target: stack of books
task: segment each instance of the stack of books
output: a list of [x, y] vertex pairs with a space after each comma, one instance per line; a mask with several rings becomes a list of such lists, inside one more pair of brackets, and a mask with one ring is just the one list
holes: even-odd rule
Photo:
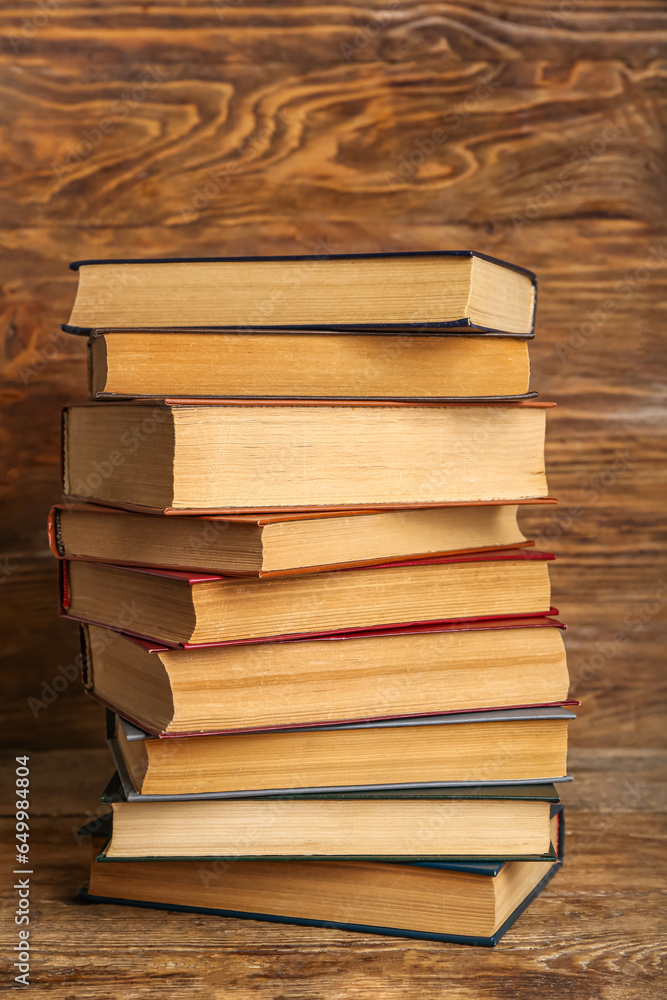
[[516, 522], [522, 504], [550, 503], [544, 469], [545, 405], [529, 389], [528, 340], [534, 335], [535, 279], [529, 272], [473, 252], [346, 256], [78, 262], [78, 292], [68, 331], [89, 336], [91, 403], [66, 407], [63, 419], [64, 500], [50, 512], [50, 539], [61, 564], [61, 614], [81, 623], [85, 687], [107, 710], [107, 738], [117, 770], [102, 799], [112, 804], [110, 819], [87, 826], [94, 852], [86, 899], [493, 945], [562, 863], [563, 823], [556, 783], [567, 780], [568, 677], [561, 629], [550, 603], [549, 555], [535, 550]]

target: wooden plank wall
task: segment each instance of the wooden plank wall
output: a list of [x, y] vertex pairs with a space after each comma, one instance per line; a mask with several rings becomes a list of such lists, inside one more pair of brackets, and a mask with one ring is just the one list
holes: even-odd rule
[[26, 699], [48, 700], [54, 681], [77, 655], [75, 629], [55, 618], [55, 567], [47, 552], [44, 524], [49, 504], [59, 496], [59, 410], [62, 403], [85, 396], [84, 342], [58, 333], [68, 316], [77, 278], [65, 266], [75, 258], [474, 248], [532, 267], [540, 277], [537, 337], [533, 349], [533, 386], [560, 404], [550, 420], [548, 451], [551, 487], [562, 507], [527, 520], [561, 559], [553, 574], [556, 603], [572, 627], [568, 635], [575, 695], [582, 699], [581, 723], [572, 728], [573, 746], [662, 746], [665, 681], [661, 666], [667, 575], [659, 557], [665, 538], [660, 516], [664, 488], [665, 232], [665, 47], [667, 11], [664, 2], [415, 2], [376, 4], [309, 2], [151, 3], [134, 7], [103, 0], [78, 6], [53, 1], [51, 12], [24, 2], [1, 5], [3, 152], [0, 165], [3, 454], [0, 580], [6, 664], [3, 740], [26, 734], [33, 747], [99, 745], [99, 712], [84, 700], [75, 682], [35, 718]]
[[[109, 982], [139, 997], [325, 997], [532, 997], [545, 989], [561, 997], [648, 1000], [660, 994], [657, 868], [664, 863], [665, 650], [667, 571], [664, 563], [665, 433], [665, 150], [667, 6], [663, 0], [390, 0], [386, 1], [152, 0], [136, 5], [107, 0], [16, 0], [0, 4], [1, 425], [0, 616], [2, 671], [0, 738], [12, 754], [30, 752], [33, 771], [33, 840], [38, 860], [35, 982], [51, 996], [109, 996]], [[532, 348], [534, 388], [560, 404], [548, 423], [550, 485], [562, 506], [524, 518], [542, 546], [557, 551], [553, 599], [567, 621], [573, 692], [583, 703], [572, 732], [569, 863], [496, 952], [187, 915], [99, 908], [96, 923], [71, 901], [87, 864], [72, 835], [83, 815], [96, 813], [98, 792], [109, 771], [100, 710], [83, 697], [76, 675], [77, 629], [56, 618], [56, 566], [46, 547], [47, 508], [59, 497], [59, 411], [63, 402], [85, 398], [85, 343], [58, 333], [68, 316], [77, 280], [65, 265], [74, 258], [347, 252], [471, 247], [534, 268], [540, 279], [537, 337]]]

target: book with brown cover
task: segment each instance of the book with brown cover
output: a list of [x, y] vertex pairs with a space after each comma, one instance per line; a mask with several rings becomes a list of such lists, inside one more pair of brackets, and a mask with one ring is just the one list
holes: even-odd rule
[[144, 400], [81, 403], [63, 409], [63, 493], [69, 498], [142, 512], [174, 514], [243, 514], [247, 513], [413, 509], [503, 501], [549, 499], [544, 464], [545, 411], [556, 404], [531, 400], [505, 403], [452, 402], [446, 403], [356, 400], [166, 399], [158, 401]]
[[[515, 521], [519, 507], [534, 503], [554, 503], [550, 497], [540, 500], [502, 501], [399, 511], [331, 511], [211, 515], [168, 518], [156, 511], [141, 512], [77, 501], [52, 505], [47, 527], [50, 550], [59, 559], [91, 561], [120, 565], [185, 570], [264, 578], [328, 571], [347, 567], [381, 565], [387, 562], [530, 547], [535, 543], [524, 536]], [[267, 531], [269, 550], [277, 536], [282, 567], [266, 568]], [[68, 543], [66, 526], [71, 521], [84, 527], [85, 543], [78, 530], [79, 548]], [[325, 552], [330, 555], [327, 561], [309, 561]], [[107, 530], [103, 517], [108, 519], [110, 540], [105, 547]], [[124, 548], [133, 558], [118, 558]], [[303, 552], [307, 548], [309, 562], [303, 566]], [[294, 533], [297, 549], [288, 543]], [[340, 558], [342, 551], [356, 558]]]

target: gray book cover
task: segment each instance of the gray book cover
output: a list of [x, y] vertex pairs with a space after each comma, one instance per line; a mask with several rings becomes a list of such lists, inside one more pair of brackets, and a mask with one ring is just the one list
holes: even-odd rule
[[[130, 779], [116, 735], [116, 715], [107, 710], [107, 740], [118, 774], [126, 801], [177, 801], [312, 794], [382, 792], [399, 792], [415, 790], [464, 789], [472, 790], [512, 788], [524, 786], [528, 789], [572, 780], [570, 776], [545, 776], [537, 782], [532, 779], [520, 781], [516, 780], [412, 783], [347, 785], [268, 789], [169, 795], [144, 795], [136, 792]], [[559, 707], [548, 707], [465, 713], [405, 719], [384, 720], [331, 726], [308, 727], [308, 731], [327, 731], [337, 729], [358, 729], [430, 725], [451, 725], [464, 723], [509, 720], [561, 719], [570, 720], [576, 718], [570, 710]], [[127, 741], [157, 739], [118, 716], [118, 722]], [[296, 731], [293, 729], [271, 730], [271, 733]], [[188, 737], [188, 739], [208, 739], [204, 736]]]

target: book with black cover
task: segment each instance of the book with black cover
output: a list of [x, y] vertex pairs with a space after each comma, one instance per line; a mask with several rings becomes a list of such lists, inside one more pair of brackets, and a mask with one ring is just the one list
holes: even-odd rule
[[379, 331], [384, 332], [416, 329], [431, 333], [474, 332], [524, 337], [533, 336], [537, 282], [533, 272], [473, 250], [320, 255], [107, 260], [101, 259], [75, 261], [69, 267], [80, 273], [77, 296], [70, 320], [62, 329], [74, 333], [89, 333], [95, 330], [176, 329], [227, 330]]
[[[544, 825], [549, 816], [548, 805], [560, 802], [554, 784], [393, 789], [248, 796], [227, 796], [224, 801], [207, 799], [197, 810], [188, 805], [202, 800], [196, 797], [170, 803], [168, 809], [153, 802], [127, 801], [118, 773], [114, 774], [100, 801], [112, 804], [123, 846], [109, 842], [100, 852], [96, 860], [115, 864], [126, 861], [289, 860], [454, 861], [458, 862], [511, 860], [534, 861], [556, 861], [556, 850]], [[169, 834], [163, 846], [156, 842], [154, 831], [169, 825]], [[196, 849], [203, 825], [207, 824], [208, 850]], [[189, 848], [173, 850], [174, 837]], [[405, 844], [407, 828], [413, 829], [409, 847]], [[148, 851], [137, 847], [136, 832]], [[379, 848], [378, 843], [393, 843], [393, 849]], [[220, 849], [220, 835], [229, 849]], [[124, 810], [118, 817], [115, 808]]]
[[139, 330], [135, 331], [94, 331], [88, 343], [89, 394], [91, 399], [168, 398], [214, 398], [417, 400], [437, 402], [448, 400], [497, 402], [533, 398], [538, 394], [530, 391], [528, 343], [527, 339], [474, 334], [441, 336], [416, 332], [398, 339], [394, 334], [351, 332], [256, 331], [242, 335], [229, 331], [205, 332], [194, 330]]

